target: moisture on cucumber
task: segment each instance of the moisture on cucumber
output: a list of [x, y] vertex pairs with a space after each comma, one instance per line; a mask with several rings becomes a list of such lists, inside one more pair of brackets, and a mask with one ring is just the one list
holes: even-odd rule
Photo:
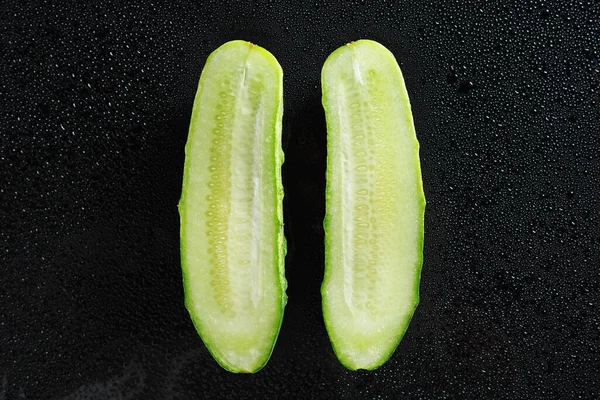
[[284, 266], [286, 247], [283, 225], [281, 165], [283, 161], [281, 142], [282, 100], [282, 70], [273, 55], [263, 48], [244, 41], [233, 41], [224, 44], [210, 55], [202, 72], [194, 103], [186, 147], [182, 192], [179, 207], [180, 219], [181, 257], [186, 307], [199, 334], [216, 361], [224, 368], [232, 372], [256, 372], [264, 366], [270, 357], [280, 328], [287, 299]]
[[380, 44], [369, 40], [360, 40], [339, 48], [328, 57], [322, 71], [323, 104], [326, 116], [328, 139], [325, 233], [325, 274], [322, 286], [323, 310], [326, 327], [336, 355], [342, 364], [352, 370], [378, 368], [389, 359], [407, 329], [419, 301], [419, 285], [422, 262], [425, 199], [422, 187], [419, 156], [419, 145], [415, 133], [409, 100], [401, 72], [393, 54]]

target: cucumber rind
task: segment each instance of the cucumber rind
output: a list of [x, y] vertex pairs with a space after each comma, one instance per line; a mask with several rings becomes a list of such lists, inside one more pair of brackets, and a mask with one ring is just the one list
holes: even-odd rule
[[[210, 353], [220, 366], [226, 370], [235, 373], [254, 373], [262, 369], [271, 357], [282, 324], [284, 308], [287, 302], [286, 290], [287, 286], [284, 264], [287, 247], [283, 226], [283, 201], [284, 191], [282, 183], [281, 168], [284, 161], [284, 156], [281, 139], [283, 106], [283, 72], [280, 65], [272, 54], [263, 48], [241, 40], [235, 40], [224, 44], [210, 54], [206, 61], [205, 68], [201, 74], [193, 106], [188, 139], [185, 147], [186, 161], [184, 168], [182, 191], [178, 207], [180, 215], [180, 234], [181, 238], [180, 247], [182, 274], [185, 297], [184, 302], [196, 330], [202, 339]], [[204, 72], [206, 68], [219, 53], [247, 49], [250, 45], [250, 50], [259, 54], [263, 62], [267, 63], [277, 77], [277, 108], [275, 116], [273, 137], [274, 179], [273, 185], [275, 197], [275, 225], [277, 247], [275, 256], [278, 280], [277, 291], [276, 295], [281, 299], [275, 324], [271, 327], [273, 336], [267, 351], [263, 353], [249, 366], [241, 366], [231, 362], [221, 355], [218, 349], [218, 345], [206, 339], [199, 316], [195, 314], [192, 296], [191, 281], [189, 275], [189, 264], [186, 258], [187, 251], [186, 234], [187, 211], [186, 206], [187, 190], [189, 186], [190, 172], [190, 165], [187, 161], [190, 155], [195, 133], [194, 127], [199, 117], [199, 111], [206, 80], [215, 78], [206, 76]]]
[[332, 164], [333, 158], [332, 154], [336, 151], [335, 147], [338, 143], [328, 134], [328, 148], [326, 202], [328, 206], [323, 225], [325, 232], [325, 272], [321, 292], [323, 300], [323, 313], [326, 326], [334, 352], [342, 365], [351, 370], [363, 369], [370, 370], [375, 370], [389, 360], [406, 332], [415, 311], [420, 301], [419, 288], [423, 257], [422, 253], [424, 237], [424, 215], [426, 203], [423, 190], [419, 156], [419, 144], [416, 137], [409, 101], [401, 71], [393, 54], [379, 43], [369, 40], [360, 40], [336, 49], [326, 60], [322, 70], [321, 79], [323, 94], [322, 100], [325, 111], [328, 130], [336, 116], [329, 108], [327, 101], [327, 92], [330, 88], [326, 78], [328, 68], [333, 68], [336, 58], [348, 51], [354, 51], [357, 47], [366, 48], [384, 58], [395, 65], [395, 78], [400, 84], [398, 89], [402, 98], [403, 110], [406, 124], [413, 139], [412, 145], [416, 147], [416, 156], [414, 163], [415, 182], [419, 212], [416, 217], [420, 228], [417, 232], [415, 238], [418, 248], [417, 258], [414, 264], [415, 273], [412, 300], [401, 328], [387, 347], [379, 349], [379, 357], [366, 363], [357, 360], [352, 355], [348, 355], [347, 351], [337, 338], [333, 321], [336, 310], [329, 307], [327, 289], [330, 284], [332, 266], [331, 262], [336, 255], [332, 254], [329, 235], [332, 221], [332, 215], [329, 205], [333, 195], [333, 184], [329, 183], [335, 178]]

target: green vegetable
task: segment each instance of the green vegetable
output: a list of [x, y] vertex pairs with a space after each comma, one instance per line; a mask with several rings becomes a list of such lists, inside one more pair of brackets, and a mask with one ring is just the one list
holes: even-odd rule
[[233, 41], [221, 46], [210, 55], [202, 72], [194, 104], [187, 143], [182, 192], [179, 208], [181, 225], [181, 258], [186, 306], [199, 334], [216, 361], [224, 368], [232, 372], [257, 372], [268, 361], [278, 335], [287, 298], [285, 292], [287, 285], [284, 272], [286, 245], [283, 228], [281, 165], [283, 161], [281, 142], [282, 96], [282, 70], [275, 58], [267, 50], [247, 42]]
[[325, 109], [328, 133], [328, 143], [325, 233], [326, 263], [322, 292], [325, 323], [335, 352], [341, 363], [350, 369], [376, 369], [389, 359], [407, 329], [419, 300], [419, 286], [422, 257], [425, 201], [422, 185], [417, 141], [408, 97], [400, 69], [392, 53], [375, 41], [361, 40], [342, 47], [331, 54], [325, 63], [322, 72], [323, 105]]

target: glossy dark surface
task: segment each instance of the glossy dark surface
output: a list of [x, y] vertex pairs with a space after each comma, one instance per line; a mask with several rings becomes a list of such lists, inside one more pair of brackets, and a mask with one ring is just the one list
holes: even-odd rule
[[[288, 6], [270, 2], [128, 2], [25, 2], [10, 0], [0, 10], [0, 399], [390, 398], [592, 398], [598, 396], [600, 247], [599, 213], [600, 169], [600, 4], [596, 1], [501, 2], [439, 1], [433, 6], [416, 1], [324, 4], [314, 1]], [[199, 339], [184, 308], [179, 257], [179, 220], [176, 206], [180, 195], [185, 141], [197, 81], [207, 55], [225, 41], [242, 38], [264, 46], [276, 56], [284, 70], [285, 219], [289, 248], [287, 268], [289, 302], [278, 342], [269, 364], [256, 375], [233, 375], [218, 367]], [[395, 54], [404, 73], [421, 148], [422, 173], [427, 201], [424, 261], [420, 304], [408, 331], [391, 360], [376, 372], [348, 372], [334, 357], [322, 321], [319, 290], [323, 272], [325, 125], [320, 99], [320, 69], [328, 54], [344, 43], [359, 38], [377, 39]]]

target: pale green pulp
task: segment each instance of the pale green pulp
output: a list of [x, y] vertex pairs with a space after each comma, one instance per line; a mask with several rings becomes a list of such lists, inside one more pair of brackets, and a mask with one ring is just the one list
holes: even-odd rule
[[326, 262], [322, 292], [325, 323], [335, 352], [340, 361], [349, 369], [374, 369], [386, 362], [393, 353], [409, 324], [419, 300], [419, 284], [422, 259], [425, 199], [422, 187], [419, 156], [419, 145], [415, 133], [409, 100], [400, 69], [393, 55], [383, 46], [373, 41], [361, 40], [342, 47], [331, 54], [325, 63], [322, 72], [323, 105], [326, 113], [328, 140], [325, 234]]
[[232, 41], [221, 46], [210, 55], [202, 72], [193, 108], [187, 144], [181, 200], [179, 206], [181, 225], [181, 256], [186, 306], [200, 336], [213, 356], [222, 367], [233, 372], [255, 372], [264, 366], [269, 359], [279, 331], [286, 302], [284, 264], [286, 248], [283, 227], [281, 166], [283, 161], [281, 145], [282, 94], [282, 70], [275, 58], [263, 48], [243, 41]]

